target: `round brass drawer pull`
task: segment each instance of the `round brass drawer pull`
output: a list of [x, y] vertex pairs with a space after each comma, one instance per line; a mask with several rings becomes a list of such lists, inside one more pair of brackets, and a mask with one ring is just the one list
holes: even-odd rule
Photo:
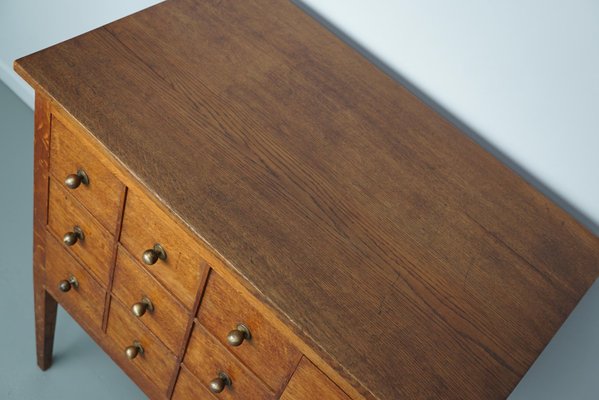
[[82, 184], [89, 185], [89, 177], [83, 169], [79, 169], [75, 174], [70, 174], [66, 177], [64, 182], [67, 187], [71, 189], [76, 189]]
[[79, 284], [76, 278], [72, 275], [66, 280], [63, 280], [59, 282], [59, 286], [58, 286], [60, 291], [65, 293], [69, 291], [74, 287], [76, 290], [79, 286]]
[[73, 231], [65, 233], [63, 237], [63, 241], [66, 246], [72, 246], [80, 240], [84, 240], [85, 236], [82, 230], [79, 226], [73, 226]]
[[155, 244], [152, 249], [147, 249], [149, 250], [144, 251], [142, 258], [143, 262], [148, 265], [152, 265], [156, 263], [160, 259], [164, 261], [167, 257], [166, 253], [163, 247], [159, 244]]
[[221, 393], [227, 386], [231, 386], [232, 382], [230, 378], [227, 374], [223, 372], [219, 372], [218, 377], [209, 382], [209, 388], [212, 393]]
[[227, 340], [228, 344], [234, 347], [240, 346], [247, 338], [247, 340], [251, 339], [251, 334], [249, 328], [244, 324], [238, 324], [236, 328], [228, 333]]
[[125, 350], [125, 354], [129, 360], [132, 360], [136, 358], [139, 354], [143, 354], [144, 350], [140, 342], [138, 341], [134, 341], [132, 345], [127, 347]]
[[154, 307], [150, 299], [144, 296], [141, 300], [141, 301], [134, 304], [133, 305], [131, 309], [132, 313], [137, 317], [139, 317], [143, 316], [146, 312], [147, 311], [152, 312], [154, 311]]

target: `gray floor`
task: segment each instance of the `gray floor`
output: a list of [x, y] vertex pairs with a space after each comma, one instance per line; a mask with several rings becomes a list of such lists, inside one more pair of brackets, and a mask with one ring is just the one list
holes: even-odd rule
[[515, 400], [599, 400], [599, 313], [599, 283], [595, 282], [560, 329], [516, 388], [509, 399]]
[[0, 82], [0, 301], [0, 399], [7, 400], [130, 399], [146, 399], [143, 394], [61, 308], [59, 312], [56, 332], [54, 365], [46, 372], [39, 371], [35, 359], [35, 351], [31, 259], [32, 255], [32, 182], [33, 112], [13, 94], [4, 84]]
[[[32, 255], [32, 180], [33, 112], [0, 81], [0, 218], [0, 341], [0, 400], [94, 399], [141, 399], [146, 398], [136, 387], [64, 311], [60, 310], [56, 334], [54, 366], [44, 373], [36, 367], [35, 354], [31, 261]], [[549, 400], [566, 399], [595, 400], [599, 398], [599, 316], [596, 311], [599, 307], [599, 285], [595, 284], [590, 290], [511, 396], [509, 400]]]

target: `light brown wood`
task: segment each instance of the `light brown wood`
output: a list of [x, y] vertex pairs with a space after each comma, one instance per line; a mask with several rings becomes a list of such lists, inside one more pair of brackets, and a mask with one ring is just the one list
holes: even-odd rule
[[147, 270], [179, 299], [188, 310], [192, 309], [203, 273], [200, 264], [200, 257], [194, 241], [189, 236], [187, 232], [177, 226], [168, 215], [159, 209], [156, 205], [140, 192], [131, 188], [128, 193], [120, 240], [126, 249], [142, 264], [141, 258], [144, 251], [151, 248], [157, 243], [161, 244], [166, 251], [167, 257], [165, 261], [159, 260], [153, 265], [144, 265]]
[[[55, 299], [68, 311], [72, 311], [74, 315], [82, 316], [88, 321], [93, 329], [101, 330], [103, 316], [106, 290], [85, 270], [85, 268], [66, 251], [58, 239], [48, 234], [46, 245], [46, 271], [45, 280], [46, 288]], [[62, 292], [58, 289], [59, 283], [63, 280], [68, 280], [70, 276], [74, 276], [77, 280], [79, 285], [77, 288], [73, 287], [67, 292]]]
[[[101, 286], [79, 266], [77, 261], [61, 248], [56, 238], [47, 233], [47, 247], [48, 261], [47, 268], [48, 273], [42, 278], [48, 285], [46, 296], [54, 301], [50, 294], [56, 297], [64, 308], [82, 327], [108, 354], [140, 387], [151, 399], [165, 399], [163, 392], [156, 387], [155, 383], [151, 381], [132, 364], [123, 362], [123, 354], [122, 349], [117, 349], [115, 345], [99, 328], [99, 319], [97, 314], [96, 303], [101, 310], [103, 298]], [[64, 294], [56, 289], [55, 281], [57, 278], [52, 277], [52, 271], [56, 270], [53, 266], [55, 261], [58, 267], [71, 267], [68, 271], [77, 271], [81, 285], [79, 291], [72, 290]], [[46, 318], [47, 323], [51, 321]]]
[[49, 188], [49, 196], [48, 227], [56, 237], [62, 238], [65, 233], [72, 232], [75, 226], [80, 227], [84, 233], [84, 240], [79, 240], [72, 246], [63, 246], [69, 251], [76, 255], [84, 264], [88, 271], [106, 287], [108, 285], [114, 241], [114, 237], [64, 188], [62, 184], [51, 178]]
[[172, 397], [173, 400], [212, 399], [219, 398], [213, 395], [185, 366], [182, 366], [176, 383]]
[[[207, 281], [208, 275], [211, 269], [208, 265], [204, 259], [201, 263], [204, 274], [201, 279], [200, 290], [197, 295], [194, 304], [191, 314], [193, 316], [197, 315], [197, 313], [203, 294], [204, 289]], [[189, 318], [187, 326], [182, 345], [177, 354], [177, 362], [180, 366], [182, 361], [193, 330], [193, 327], [195, 323], [195, 318]], [[173, 374], [169, 390], [169, 395], [172, 395], [177, 378], [178, 378], [178, 374]]]
[[189, 311], [184, 308], [159, 282], [141, 267], [121, 245], [118, 252], [112, 292], [121, 302], [131, 308], [133, 304], [140, 302], [143, 297], [149, 298], [153, 305], [154, 311], [148, 311], [142, 316], [137, 318], [129, 311], [128, 316], [129, 320], [138, 319], [147, 327], [176, 355], [180, 350], [190, 317]]
[[77, 189], [68, 189], [104, 226], [111, 233], [116, 230], [120, 198], [125, 186], [111, 173], [109, 168], [100, 161], [95, 148], [86, 145], [86, 141], [81, 141], [78, 134], [67, 129], [59, 120], [55, 119], [52, 125], [52, 138], [50, 172], [59, 182], [63, 182], [68, 175], [76, 173], [80, 167], [89, 175], [89, 185], [81, 184]]
[[318, 369], [306, 358], [303, 357], [287, 386], [280, 399], [283, 400], [315, 400], [319, 399], [334, 400], [349, 400], [350, 398], [325, 375]]
[[[113, 279], [116, 266], [118, 248], [119, 244], [117, 239], [120, 234], [120, 229], [122, 224], [122, 220], [124, 212], [124, 208], [126, 199], [127, 190], [124, 190], [121, 197], [118, 212], [117, 225], [115, 233], [116, 237], [112, 244], [112, 249], [110, 262], [109, 275], [109, 280], [107, 288], [107, 293], [105, 301], [105, 309], [108, 310], [110, 305], [112, 288], [114, 283], [114, 279]], [[102, 326], [102, 331], [105, 332], [107, 327], [108, 317], [108, 313], [104, 313], [104, 318]]]
[[[110, 306], [107, 329], [107, 334], [111, 342], [116, 346], [117, 351], [121, 351], [120, 363], [129, 363], [134, 366], [145, 375], [157, 386], [163, 395], [166, 395], [172, 374], [175, 373], [176, 363], [176, 357], [146, 328], [139, 321], [133, 320], [129, 317], [129, 312], [122, 303], [113, 297]], [[132, 345], [134, 341], [138, 341], [144, 349], [143, 354], [138, 355], [135, 359], [131, 360], [125, 358], [124, 354], [125, 350], [128, 346]]]
[[[51, 293], [46, 290], [46, 283], [51, 283], [51, 290], [56, 296], [60, 296], [60, 292], [56, 290], [55, 283], [46, 277], [45, 269], [46, 251], [46, 242], [56, 245], [55, 249], [59, 249], [60, 238], [49, 234], [46, 229], [48, 201], [50, 129], [51, 120], [55, 122], [59, 119], [71, 129], [76, 126], [81, 130], [80, 126], [60, 113], [56, 104], [47, 99], [45, 94], [36, 93], [35, 129], [35, 170], [34, 235], [34, 289], [36, 320], [36, 338], [38, 365], [44, 370], [50, 367], [52, 360], [52, 352], [56, 319], [57, 303]], [[95, 312], [90, 312], [86, 304], [78, 301], [63, 301], [63, 307], [108, 354], [140, 387], [151, 399], [165, 399], [164, 390], [160, 389], [132, 364], [124, 361], [122, 349], [117, 350], [115, 345], [98, 327], [98, 319]], [[85, 132], [83, 136], [79, 136], [77, 140], [93, 147], [93, 145]], [[95, 154], [100, 157], [105, 165], [108, 159], [106, 155], [99, 152]], [[113, 173], [119, 175], [121, 172], [110, 164]], [[65, 253], [68, 260], [64, 265], [73, 261], [71, 256]], [[90, 277], [90, 285], [93, 285], [94, 279]], [[114, 231], [118, 232], [118, 225]], [[51, 255], [52, 260], [57, 258]], [[131, 177], [127, 175], [131, 182]]]
[[184, 358], [183, 363], [197, 378], [203, 387], [208, 388], [209, 382], [217, 377], [219, 372], [225, 372], [232, 379], [232, 385], [219, 394], [217, 398], [228, 399], [274, 399], [274, 394], [247, 368], [239, 361], [201, 325], [196, 323]]
[[50, 126], [51, 122], [50, 105], [48, 99], [40, 93], [36, 93], [34, 119], [35, 130], [34, 141], [34, 185], [33, 236], [33, 283], [35, 318], [36, 352], [37, 363], [41, 370], [45, 370], [51, 366], [57, 311], [57, 304], [55, 300], [46, 290], [44, 284], [45, 250], [46, 237], [48, 182], [48, 169], [50, 138]]
[[[299, 361], [301, 354], [278, 329], [274, 324], [248, 302], [244, 293], [233, 288], [221, 277], [213, 271], [209, 276], [203, 300], [198, 312], [198, 321], [233, 354], [237, 357], [276, 392], [280, 391]], [[226, 339], [229, 332], [237, 327], [239, 323], [245, 324], [250, 330], [252, 336], [250, 340], [245, 340], [240, 346], [234, 347], [228, 344]]]

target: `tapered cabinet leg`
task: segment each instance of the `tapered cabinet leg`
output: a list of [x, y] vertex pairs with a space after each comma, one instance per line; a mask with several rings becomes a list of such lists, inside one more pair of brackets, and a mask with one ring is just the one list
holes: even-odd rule
[[53, 297], [46, 291], [42, 284], [40, 279], [36, 277], [34, 297], [35, 305], [36, 350], [38, 366], [43, 370], [48, 369], [52, 363], [52, 358], [54, 338], [57, 314], [57, 303]]

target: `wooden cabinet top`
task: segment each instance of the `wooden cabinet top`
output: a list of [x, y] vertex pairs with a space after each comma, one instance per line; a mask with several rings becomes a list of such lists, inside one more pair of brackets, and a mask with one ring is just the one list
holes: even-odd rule
[[15, 67], [33, 86], [49, 95], [74, 117], [228, 264], [244, 283], [320, 355], [369, 398], [498, 398], [507, 396], [599, 273], [599, 240], [442, 117], [291, 3], [273, 0], [241, 1], [171, 0], [17, 61]]

